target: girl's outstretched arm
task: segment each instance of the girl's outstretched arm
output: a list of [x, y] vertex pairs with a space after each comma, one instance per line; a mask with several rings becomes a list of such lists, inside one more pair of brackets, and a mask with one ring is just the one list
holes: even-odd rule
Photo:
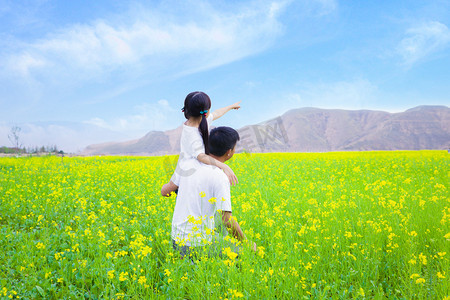
[[237, 109], [236, 110], [240, 108], [240, 102], [242, 101], [240, 101], [231, 105], [218, 109], [213, 112], [213, 120], [216, 120], [221, 117], [228, 112], [233, 109]]
[[205, 164], [212, 165], [218, 167], [224, 171], [228, 178], [230, 182], [230, 185], [234, 185], [238, 183], [238, 180], [236, 176], [232, 170], [229, 166], [208, 155], [202, 153], [197, 156], [198, 161], [199, 161]]

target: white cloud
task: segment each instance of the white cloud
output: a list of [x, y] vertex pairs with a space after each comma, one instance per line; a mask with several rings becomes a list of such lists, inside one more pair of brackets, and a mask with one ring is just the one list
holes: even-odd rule
[[432, 21], [409, 28], [406, 33], [406, 37], [403, 38], [396, 49], [398, 54], [402, 57], [404, 63], [408, 66], [410, 66], [417, 62], [427, 58], [432, 54], [442, 50], [448, 47], [450, 43], [450, 30], [446, 25], [439, 22]]
[[361, 109], [368, 108], [371, 104], [376, 102], [376, 96], [378, 89], [376, 85], [365, 79], [357, 79], [353, 81], [342, 81], [327, 83], [308, 83], [303, 85], [300, 92], [287, 95], [287, 104], [291, 106], [291, 108], [306, 107], [337, 108], [344, 109]]
[[[173, 129], [171, 125], [173, 124], [173, 117], [178, 111], [170, 106], [167, 100], [163, 99], [153, 103], [148, 103], [139, 105], [133, 108], [136, 113], [124, 116], [111, 120], [105, 120], [101, 118], [93, 118], [84, 122], [84, 123], [93, 125], [116, 132], [137, 136], [142, 135], [153, 130], [164, 130]], [[181, 125], [181, 118], [180, 123]]]
[[[19, 136], [21, 145], [26, 148], [31, 148], [45, 146], [57, 146], [57, 148], [66, 152], [78, 152], [82, 150], [88, 145], [112, 141], [119, 141], [130, 138], [129, 136], [106, 129], [95, 125], [63, 122], [61, 123], [23, 123], [18, 125], [21, 129]], [[13, 146], [7, 137], [10, 132], [11, 127], [4, 123], [0, 123], [0, 146]]]
[[[172, 108], [167, 100], [163, 99], [155, 102], [138, 105], [134, 107], [135, 113], [110, 120], [106, 120], [96, 117], [81, 123], [61, 122], [48, 122], [26, 123], [16, 124], [21, 128], [20, 135], [20, 140], [24, 147], [56, 146], [66, 152], [77, 152], [83, 150], [87, 145], [115, 141], [115, 142], [139, 138], [150, 131], [157, 130], [164, 130], [173, 129], [173, 123], [174, 115], [181, 115], [179, 110]], [[4, 122], [0, 122], [0, 146], [12, 146], [8, 138], [12, 127]], [[184, 120], [180, 119], [179, 124]]]
[[38, 57], [30, 55], [29, 53], [23, 53], [22, 55], [17, 57], [11, 58], [10, 64], [10, 68], [11, 70], [15, 70], [20, 76], [25, 77], [29, 77], [30, 73], [30, 69], [44, 67], [46, 63], [45, 62], [44, 60]]
[[199, 10], [198, 5], [186, 6], [187, 11], [183, 11], [183, 17], [145, 8], [135, 11], [125, 12], [115, 20], [111, 19], [99, 19], [89, 24], [79, 24], [68, 27], [31, 42], [18, 43], [13, 51], [1, 54], [0, 65], [5, 66], [3, 75], [25, 77], [56, 84], [69, 79], [81, 82], [100, 81], [116, 72], [122, 76], [136, 76], [136, 74], [145, 74], [153, 78], [165, 73], [174, 73], [183, 74], [195, 72], [228, 63], [259, 52], [268, 47], [281, 32], [281, 26], [277, 19], [287, 2], [275, 2], [269, 3], [261, 2], [243, 5], [234, 11], [228, 12], [218, 11], [210, 5], [204, 3]]
[[338, 0], [304, 0], [302, 1], [292, 1], [295, 7], [296, 5], [298, 14], [309, 17], [320, 18], [331, 14], [338, 9]]
[[336, 10], [338, 6], [337, 0], [315, 0], [316, 4], [320, 8], [318, 9], [319, 13], [318, 12], [319, 16], [321, 16], [329, 14]]

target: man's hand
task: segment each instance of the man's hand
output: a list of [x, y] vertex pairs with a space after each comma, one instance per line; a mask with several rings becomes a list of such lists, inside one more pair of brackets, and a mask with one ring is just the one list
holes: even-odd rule
[[223, 223], [231, 234], [235, 238], [240, 241], [244, 241], [247, 239], [245, 235], [239, 225], [235, 217], [233, 217], [231, 212], [227, 211], [222, 211], [222, 221]]
[[161, 190], [161, 195], [165, 197], [169, 197], [171, 194], [171, 192], [174, 192], [179, 187], [176, 185], [171, 181], [167, 182], [169, 183], [164, 184]]

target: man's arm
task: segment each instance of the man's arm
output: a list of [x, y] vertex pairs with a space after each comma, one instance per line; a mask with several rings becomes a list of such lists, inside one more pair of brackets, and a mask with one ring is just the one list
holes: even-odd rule
[[[222, 211], [222, 220], [225, 225], [234, 237], [240, 241], [244, 241], [248, 239], [247, 238], [240, 227], [240, 226], [237, 221], [236, 218], [233, 217], [231, 212], [227, 211]], [[256, 243], [251, 243], [252, 247], [252, 250], [256, 252], [257, 250]]]
[[176, 191], [178, 188], [177, 184], [176, 186], [172, 181], [167, 182], [169, 183], [164, 184], [161, 190], [161, 195], [167, 197], [169, 197], [171, 193], [172, 192]]
[[236, 110], [240, 108], [240, 102], [242, 101], [240, 101], [231, 105], [218, 109], [213, 112], [213, 120], [217, 120], [218, 119], [228, 112], [233, 109], [237, 109]]

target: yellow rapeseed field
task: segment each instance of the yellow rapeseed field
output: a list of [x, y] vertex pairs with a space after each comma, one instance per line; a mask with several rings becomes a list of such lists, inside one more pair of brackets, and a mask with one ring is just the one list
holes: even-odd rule
[[245, 247], [239, 258], [226, 248], [222, 258], [204, 258], [194, 263], [181, 259], [172, 249], [170, 234], [175, 197], [165, 198], [158, 193], [171, 174], [176, 157], [26, 157], [0, 158], [0, 299], [105, 299], [231, 299], [235, 298], [258, 299], [352, 299], [449, 299], [450, 265], [450, 196], [449, 192], [450, 156], [446, 151], [398, 151], [393, 152], [359, 152], [271, 154], [237, 154], [229, 164], [239, 179], [239, 184], [231, 188], [233, 211], [246, 235], [259, 246], [256, 254]]

